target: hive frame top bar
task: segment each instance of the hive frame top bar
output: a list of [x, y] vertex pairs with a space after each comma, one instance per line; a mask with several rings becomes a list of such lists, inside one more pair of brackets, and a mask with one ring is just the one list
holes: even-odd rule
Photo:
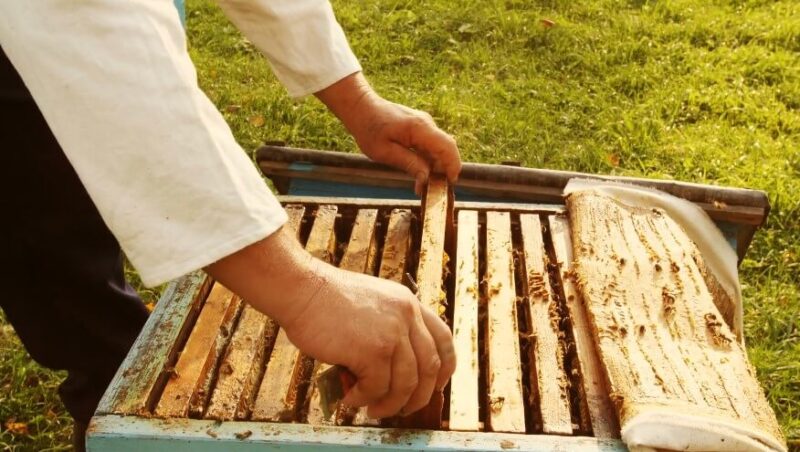
[[[456, 201], [472, 201], [502, 203], [563, 205], [562, 192], [569, 180], [576, 177], [621, 182], [654, 188], [694, 202], [704, 209], [723, 231], [736, 237], [737, 253], [741, 262], [755, 232], [766, 220], [770, 207], [766, 193], [756, 190], [706, 185], [675, 181], [588, 174], [584, 173], [464, 162], [459, 180], [456, 184]], [[362, 200], [380, 198], [414, 199], [412, 178], [387, 166], [373, 162], [363, 155], [287, 147], [273, 144], [257, 149], [256, 159], [263, 173], [271, 179], [280, 194], [358, 198]]]

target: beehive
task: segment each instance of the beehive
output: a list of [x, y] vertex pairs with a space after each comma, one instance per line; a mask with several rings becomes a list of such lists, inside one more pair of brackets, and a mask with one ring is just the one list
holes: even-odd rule
[[[440, 267], [434, 289], [441, 294], [442, 313], [452, 326], [460, 364], [445, 394], [440, 429], [454, 448], [466, 447], [485, 433], [500, 447], [519, 447], [528, 444], [617, 449], [618, 428], [584, 327], [585, 317], [573, 314], [576, 304], [574, 284], [562, 280], [556, 266], [571, 262], [567, 220], [557, 207], [521, 205], [502, 210], [475, 203], [459, 203], [457, 210], [457, 249], [448, 261], [440, 254], [433, 264]], [[255, 442], [267, 440], [256, 432], [325, 432], [351, 437], [359, 430], [362, 437], [400, 446], [432, 442], [437, 433], [418, 433], [406, 429], [380, 428], [397, 424], [395, 418], [377, 422], [355, 412], [332, 420], [323, 419], [310, 376], [317, 364], [297, 351], [274, 322], [252, 309], [221, 285], [200, 274], [190, 275], [171, 286], [148, 326], [146, 343], [137, 343], [138, 362], [129, 363], [120, 387], [108, 394], [101, 412], [119, 416], [134, 416], [150, 429], [163, 431], [163, 439], [151, 438], [155, 444], [179, 435], [175, 429], [199, 428], [201, 442], [220, 441], [231, 431], [235, 440]], [[310, 253], [341, 267], [403, 282], [407, 273], [422, 287], [430, 281], [416, 272], [426, 253], [420, 251], [421, 228], [419, 203], [345, 202], [330, 204], [319, 201], [285, 204], [298, 237]], [[104, 416], [100, 425], [127, 420], [121, 417]], [[95, 437], [93, 448], [102, 449], [108, 438]], [[278, 444], [282, 435], [270, 436]], [[94, 432], [109, 428], [95, 425]]]
[[[437, 213], [422, 213], [419, 200], [281, 196], [298, 238], [314, 256], [353, 271], [365, 272], [402, 283], [416, 280], [422, 301], [436, 307], [452, 327], [460, 365], [440, 400], [441, 412], [434, 403], [434, 424], [429, 415], [403, 419], [369, 420], [362, 411], [342, 410], [331, 419], [323, 418], [311, 376], [320, 366], [294, 348], [278, 326], [199, 271], [171, 283], [100, 405], [87, 436], [90, 450], [264, 450], [264, 446], [302, 450], [350, 450], [369, 447], [384, 450], [626, 450], [619, 438], [618, 422], [578, 287], [569, 275], [573, 261], [570, 225], [562, 203], [513, 203], [455, 202], [455, 243], [445, 244], [443, 234], [423, 245], [423, 215], [429, 220]], [[754, 217], [743, 222], [747, 242], [767, 211], [746, 205], [731, 215]], [[743, 228], [728, 228], [730, 242], [736, 247]], [[494, 188], [507, 195], [513, 186], [497, 183]], [[286, 172], [308, 173], [288, 164]], [[359, 177], [366, 178], [371, 170], [359, 169]]]

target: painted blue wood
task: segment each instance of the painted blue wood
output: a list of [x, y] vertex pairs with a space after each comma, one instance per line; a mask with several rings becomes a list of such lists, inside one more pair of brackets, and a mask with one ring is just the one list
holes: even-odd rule
[[[292, 178], [289, 185], [288, 195], [301, 196], [321, 196], [336, 197], [394, 199], [409, 200], [418, 199], [412, 188], [384, 187], [364, 184], [348, 183], [300, 178]], [[470, 202], [519, 203], [519, 200], [514, 200], [477, 195], [456, 186], [455, 195], [457, 200]], [[296, 170], [296, 162], [290, 169]]]
[[501, 451], [510, 450], [541, 451], [564, 450], [582, 452], [622, 452], [628, 450], [621, 441], [581, 437], [566, 437], [551, 435], [527, 435], [477, 432], [458, 432], [323, 426], [310, 425], [242, 422], [222, 422], [180, 419], [164, 420], [135, 417], [103, 416], [94, 418], [87, 432], [88, 438], [87, 445], [89, 452], [131, 452], [135, 451], [172, 452], [249, 452], [275, 450], [340, 452], [356, 450], [405, 451], [417, 450], [434, 451]]
[[288, 195], [307, 196], [317, 196], [340, 197], [363, 198], [398, 199], [408, 200], [417, 198], [413, 190], [400, 188], [386, 187], [381, 187], [368, 185], [334, 182], [300, 178], [292, 178], [289, 185]]
[[185, 26], [186, 22], [185, 4], [185, 0], [174, 0], [174, 3], [179, 15], [182, 24]]
[[738, 234], [742, 226], [730, 222], [724, 221], [716, 221], [715, 223], [722, 233], [725, 238], [733, 249], [736, 251], [738, 244]]

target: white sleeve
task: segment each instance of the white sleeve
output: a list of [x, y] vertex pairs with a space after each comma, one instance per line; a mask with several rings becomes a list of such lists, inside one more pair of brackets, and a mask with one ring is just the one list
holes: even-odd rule
[[187, 54], [184, 33], [171, 0], [38, 0], [34, 1], [0, 1], [0, 44], [28, 87], [48, 123], [103, 218], [147, 286], [155, 285], [216, 261], [275, 232], [286, 220], [285, 212], [264, 183], [247, 154], [239, 147], [223, 118], [197, 86], [195, 70]]
[[361, 66], [351, 50], [343, 31], [336, 20], [329, 0], [216, 0], [226, 15], [268, 59], [275, 74], [292, 97], [301, 97], [318, 91], [349, 75], [361, 70]]

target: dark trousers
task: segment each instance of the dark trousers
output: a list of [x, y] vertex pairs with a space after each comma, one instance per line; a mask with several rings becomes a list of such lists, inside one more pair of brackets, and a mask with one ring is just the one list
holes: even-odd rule
[[63, 402], [76, 421], [88, 422], [102, 395], [147, 318], [147, 311], [135, 292], [124, 280], [122, 255], [118, 243], [106, 226], [22, 81], [4, 53], [0, 51], [0, 209], [2, 215], [0, 222], [0, 306], [34, 360], [49, 368], [67, 370], [68, 376], [58, 389]]

